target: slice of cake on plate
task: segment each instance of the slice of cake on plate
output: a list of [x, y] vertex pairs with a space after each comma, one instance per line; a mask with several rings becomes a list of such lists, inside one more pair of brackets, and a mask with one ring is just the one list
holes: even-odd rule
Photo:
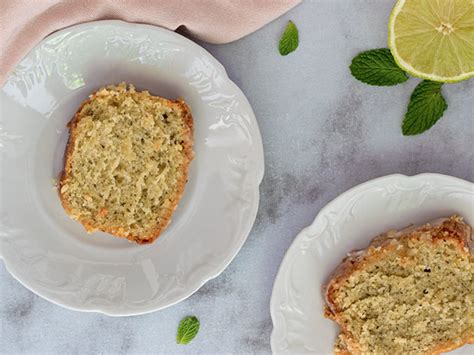
[[417, 227], [411, 227], [401, 231], [390, 231], [374, 239], [365, 250], [351, 253], [334, 272], [324, 290], [327, 306], [325, 315], [337, 322], [341, 330], [335, 346], [335, 352], [341, 354], [436, 354], [454, 349], [468, 343], [474, 342], [474, 262], [471, 248], [472, 228], [457, 215]]
[[140, 244], [153, 242], [167, 226], [184, 190], [188, 177], [188, 169], [193, 156], [193, 122], [190, 110], [184, 101], [174, 101], [151, 95], [147, 91], [137, 92], [133, 86], [122, 83], [116, 86], [109, 86], [98, 91], [83, 103], [69, 124], [70, 135], [65, 154], [65, 166], [59, 185], [61, 202], [66, 212], [74, 219], [82, 223], [88, 232], [103, 231], [118, 237], [123, 237]]

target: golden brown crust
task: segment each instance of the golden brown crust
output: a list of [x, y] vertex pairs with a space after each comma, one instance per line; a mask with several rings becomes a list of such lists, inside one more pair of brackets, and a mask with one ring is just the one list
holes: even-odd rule
[[[442, 240], [447, 239], [452, 240], [462, 253], [470, 254], [470, 245], [471, 227], [463, 222], [461, 217], [457, 216], [451, 216], [453, 217], [437, 222], [437, 225], [427, 224], [417, 228], [409, 228], [407, 232], [403, 231], [396, 233], [393, 231], [388, 232], [374, 239], [365, 250], [350, 253], [334, 271], [327, 285], [323, 288], [326, 301], [326, 307], [324, 311], [324, 316], [329, 319], [333, 320], [340, 326], [341, 332], [339, 337], [343, 336], [345, 351], [349, 354], [361, 354], [362, 352], [356, 340], [347, 329], [347, 327], [340, 314], [341, 311], [335, 301], [335, 293], [339, 285], [343, 284], [355, 271], [363, 269], [370, 265], [384, 258], [386, 254], [392, 252], [396, 249], [398, 241], [402, 238], [408, 238], [419, 239], [421, 234], [434, 228], [436, 231], [432, 240], [433, 243], [437, 243]], [[474, 343], [474, 334], [466, 334], [466, 337], [459, 342], [449, 342], [438, 344], [426, 354], [437, 354], [455, 349], [464, 345]], [[342, 354], [339, 350], [335, 348], [335, 354]]]
[[468, 336], [468, 337], [464, 339], [460, 342], [458, 343], [450, 342], [442, 344], [440, 344], [436, 347], [431, 350], [430, 353], [426, 354], [427, 355], [440, 355], [443, 353], [454, 350], [467, 344], [473, 344], [474, 342], [474, 336]]
[[[77, 132], [76, 128], [80, 118], [79, 114], [84, 106], [92, 101], [96, 97], [96, 92], [90, 96], [88, 100], [84, 101], [76, 112], [74, 116], [67, 125], [69, 132], [69, 136], [65, 151], [64, 160], [64, 167], [59, 180], [58, 187], [59, 198], [64, 209], [68, 215], [72, 216], [72, 211], [69, 203], [62, 193], [61, 190], [65, 183], [65, 182], [70, 175], [72, 170], [72, 157], [73, 149], [77, 136]], [[85, 229], [89, 232], [92, 226], [90, 226], [84, 221], [79, 221], [84, 225]]]
[[448, 238], [453, 240], [462, 253], [469, 253], [469, 238], [460, 239], [456, 236], [461, 235], [470, 236], [470, 227], [461, 221], [463, 219], [458, 216], [453, 216], [448, 219], [443, 219], [442, 223], [436, 226], [429, 224], [424, 225], [415, 229], [411, 228], [407, 231], [401, 231], [399, 234], [392, 231], [387, 232], [376, 238], [370, 243], [367, 249], [350, 253], [334, 271], [330, 277], [330, 281], [324, 288], [328, 306], [332, 313], [339, 311], [332, 300], [333, 293], [331, 289], [345, 281], [354, 271], [362, 269], [368, 265], [384, 258], [384, 255], [393, 251], [396, 247], [396, 242], [401, 238], [418, 238], [421, 233], [428, 231], [434, 227], [440, 232], [434, 233], [435, 236], [433, 240], [434, 244], [440, 239], [444, 239]]
[[344, 333], [340, 333], [337, 338], [335, 343], [334, 350], [334, 354], [337, 355], [351, 355], [351, 353], [348, 348]]
[[[166, 100], [171, 108], [173, 106], [182, 110], [185, 115], [184, 120], [189, 131], [188, 134], [189, 140], [183, 143], [184, 150], [187, 160], [182, 168], [182, 178], [178, 185], [173, 201], [168, 209], [161, 219], [160, 224], [154, 229], [150, 235], [142, 236], [128, 235], [123, 227], [111, 228], [101, 226], [100, 228], [86, 219], [76, 218], [84, 227], [89, 234], [98, 230], [109, 233], [120, 238], [125, 238], [138, 244], [148, 244], [154, 242], [166, 228], [169, 224], [172, 216], [184, 192], [188, 178], [189, 166], [194, 157], [193, 146], [193, 118], [189, 106], [182, 100]], [[58, 185], [58, 189], [60, 200], [65, 211], [72, 217], [72, 211], [67, 200], [61, 192], [62, 187], [70, 176], [72, 169], [72, 155], [77, 135], [77, 126], [80, 120], [80, 113], [83, 107], [92, 101], [97, 97], [99, 91], [95, 92], [85, 101], [81, 105], [71, 120], [67, 125], [69, 129], [69, 137], [65, 151], [64, 162], [64, 167]], [[147, 97], [157, 100], [163, 100], [162, 98], [150, 95]]]

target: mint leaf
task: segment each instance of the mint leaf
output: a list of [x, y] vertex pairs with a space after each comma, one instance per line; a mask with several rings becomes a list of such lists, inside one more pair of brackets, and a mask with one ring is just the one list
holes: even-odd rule
[[416, 135], [422, 133], [432, 127], [443, 115], [448, 106], [442, 95], [441, 90], [442, 83], [424, 80], [415, 88], [411, 96], [406, 115], [403, 122], [402, 129], [404, 135]]
[[198, 332], [200, 327], [200, 323], [196, 316], [187, 316], [181, 320], [178, 329], [178, 333], [176, 338], [177, 344], [181, 344], [186, 345], [194, 339]]
[[279, 45], [279, 51], [282, 56], [285, 56], [294, 51], [298, 46], [299, 42], [299, 38], [298, 29], [292, 21], [289, 21], [285, 30], [280, 40]]
[[370, 85], [383, 86], [389, 86], [398, 84], [408, 80], [408, 76], [396, 63], [389, 49], [387, 48], [381, 48], [363, 52], [354, 57], [350, 66], [350, 70], [353, 76], [360, 81]]

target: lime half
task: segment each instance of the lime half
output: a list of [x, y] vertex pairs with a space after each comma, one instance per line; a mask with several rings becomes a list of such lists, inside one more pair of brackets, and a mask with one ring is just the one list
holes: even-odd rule
[[393, 56], [398, 65], [404, 70], [414, 76], [434, 81], [445, 82], [457, 82], [474, 76], [474, 0], [398, 0], [390, 16], [388, 31], [388, 42]]

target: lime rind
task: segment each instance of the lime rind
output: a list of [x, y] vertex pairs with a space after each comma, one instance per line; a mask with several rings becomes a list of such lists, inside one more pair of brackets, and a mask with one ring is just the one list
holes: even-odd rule
[[449, 76], [449, 77], [426, 73], [418, 70], [401, 58], [397, 51], [397, 47], [395, 41], [396, 37], [394, 33], [395, 20], [397, 16], [405, 4], [407, 0], [398, 0], [391, 12], [388, 24], [388, 45], [394, 59], [398, 66], [412, 76], [432, 81], [450, 83], [454, 83], [468, 79], [474, 77], [474, 71], [464, 72], [461, 74], [454, 76]]

